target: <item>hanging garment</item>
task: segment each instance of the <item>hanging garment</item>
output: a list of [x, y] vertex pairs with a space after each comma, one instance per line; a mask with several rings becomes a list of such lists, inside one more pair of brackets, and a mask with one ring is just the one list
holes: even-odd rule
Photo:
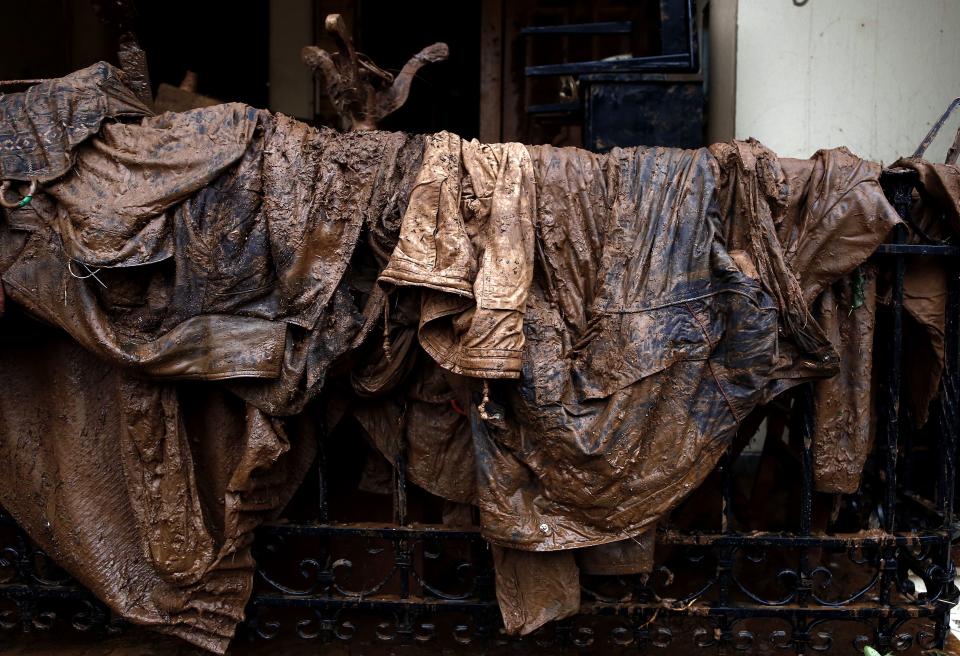
[[[796, 280], [780, 287], [790, 294], [779, 303], [787, 320], [784, 327], [798, 343], [829, 343], [830, 349], [809, 348], [813, 361], [794, 352], [789, 339], [778, 344], [780, 360], [769, 391], [771, 396], [794, 384], [804, 371], [833, 359], [838, 374], [814, 383], [814, 479], [818, 491], [848, 493], [856, 491], [876, 427], [872, 410], [872, 349], [875, 321], [876, 287], [872, 269], [860, 267], [900, 221], [885, 197], [879, 182], [881, 166], [856, 157], [844, 148], [817, 151], [810, 160], [780, 159], [756, 140], [711, 146], [723, 170], [722, 204], [728, 208], [726, 243], [733, 254], [748, 252], [748, 260], [755, 262], [762, 281]], [[772, 282], [763, 282], [766, 289], [778, 286]]]
[[380, 275], [380, 283], [437, 291], [421, 295], [419, 343], [438, 363], [457, 374], [486, 378], [518, 378], [521, 364], [523, 314], [532, 274], [534, 194], [534, 180], [530, 157], [521, 144], [481, 145], [444, 132], [428, 137], [422, 166], [411, 194], [397, 243], [386, 269]]
[[[254, 569], [249, 549], [254, 527], [278, 514], [311, 465], [315, 441], [308, 403], [319, 393], [333, 364], [350, 349], [365, 320], [345, 274], [364, 225], [390, 225], [403, 210], [422, 152], [422, 140], [402, 134], [335, 134], [240, 105], [224, 105], [126, 123], [103, 122], [99, 133], [63, 146], [74, 166], [46, 185], [31, 204], [10, 212], [0, 231], [0, 270], [8, 296], [37, 319], [63, 330], [11, 335], [0, 352], [0, 374], [19, 392], [6, 398], [0, 421], [0, 450], [6, 458], [0, 477], [8, 482], [0, 502], [46, 552], [122, 617], [170, 633], [214, 652], [224, 653], [249, 597]], [[78, 104], [76, 85], [55, 85], [61, 105]]]
[[[275, 414], [294, 414], [320, 390], [328, 364], [347, 350], [362, 320], [343, 280], [363, 224], [379, 212], [397, 212], [397, 186], [417, 168], [421, 142], [400, 134], [381, 136], [319, 132], [293, 120], [232, 104], [145, 119], [140, 125], [113, 125], [78, 150], [76, 169], [48, 189], [38, 204], [13, 212], [13, 224], [35, 230], [21, 254], [2, 275], [9, 295], [40, 317], [62, 327], [95, 354], [159, 378], [244, 379], [233, 389], [263, 410]], [[138, 277], [143, 291], [136, 302], [111, 303], [111, 288]], [[224, 154], [207, 145], [218, 139], [227, 144]], [[148, 182], [150, 176], [173, 180], [168, 184]]]
[[[523, 347], [523, 372], [517, 385], [494, 387], [487, 410], [496, 420], [476, 422], [474, 430], [482, 531], [487, 540], [513, 549], [556, 550], [618, 541], [645, 531], [697, 485], [712, 468], [740, 419], [763, 397], [775, 363], [779, 307], [756, 280], [745, 274], [723, 246], [717, 191], [717, 163], [707, 150], [625, 149], [601, 156], [573, 149], [529, 148], [536, 184], [525, 191], [512, 183], [511, 161], [526, 166], [506, 145], [500, 149], [500, 164], [478, 169], [454, 164], [494, 150], [441, 135], [428, 142], [424, 162], [440, 161], [447, 172], [441, 184], [433, 167], [424, 165], [416, 189], [435, 184], [426, 210], [412, 198], [394, 255], [381, 277], [381, 284], [420, 288], [423, 301], [419, 339], [428, 353], [464, 353], [482, 327], [492, 364], [474, 365], [470, 371], [501, 378], [507, 367], [498, 367], [499, 346]], [[492, 290], [514, 288], [525, 278], [532, 278], [525, 305], [504, 312], [497, 323], [477, 319]], [[537, 208], [523, 211], [509, 256], [488, 247], [487, 234], [501, 238], [499, 207]], [[446, 314], [442, 348], [435, 350], [429, 308], [445, 306], [460, 312]], [[439, 365], [462, 373], [465, 367], [454, 358], [437, 357]], [[825, 337], [811, 337], [819, 353], [832, 352]], [[472, 192], [492, 190], [476, 195], [490, 199], [477, 212]], [[813, 375], [831, 375], [835, 356]], [[524, 234], [525, 216], [532, 216], [534, 236]], [[504, 171], [504, 183], [488, 181], [492, 171]], [[454, 265], [444, 259], [447, 251], [462, 259]], [[523, 319], [523, 336], [516, 337], [516, 321]], [[537, 259], [526, 244], [535, 238]], [[476, 362], [489, 353], [472, 350]], [[463, 278], [446, 275], [453, 270], [465, 272]], [[474, 287], [464, 283], [476, 271]]]
[[[746, 414], [758, 404], [799, 383], [831, 377], [842, 364], [835, 347], [811, 314], [811, 305], [822, 289], [861, 264], [897, 221], [878, 185], [879, 168], [838, 150], [818, 154], [803, 185], [790, 188], [776, 156], [756, 142], [723, 143], [708, 150], [617, 149], [606, 155], [546, 147], [528, 148], [536, 183], [531, 189], [489, 181], [490, 171], [511, 176], [509, 146], [493, 149], [440, 134], [428, 142], [423, 161], [442, 163], [443, 177], [426, 165], [416, 185], [425, 191], [404, 218], [397, 248], [380, 281], [399, 298], [418, 288], [421, 300], [420, 344], [445, 368], [477, 377], [498, 378], [520, 375], [517, 384], [495, 383], [472, 410], [482, 535], [505, 550], [554, 551], [617, 543], [647, 532], [709, 474]], [[523, 340], [516, 338], [517, 305], [494, 321], [477, 320], [492, 287], [515, 285], [518, 274], [532, 278], [522, 310]], [[494, 207], [537, 208], [532, 214], [534, 256], [530, 260], [524, 210], [508, 257], [488, 248], [487, 235], [502, 235]], [[519, 596], [499, 596], [504, 616], [548, 621], [562, 616], [567, 606], [557, 603], [553, 614], [515, 607]], [[478, 152], [493, 153], [497, 164], [478, 169], [467, 164]], [[521, 372], [502, 365], [504, 355], [521, 349]], [[840, 256], [818, 264], [815, 253], [827, 242]], [[473, 194], [479, 189], [493, 190], [479, 213]], [[787, 214], [791, 218], [786, 249], [778, 233]], [[537, 627], [522, 622], [513, 628], [524, 633]], [[649, 553], [632, 554], [638, 567]], [[504, 586], [510, 573], [497, 573]], [[462, 353], [472, 358], [464, 368]]]

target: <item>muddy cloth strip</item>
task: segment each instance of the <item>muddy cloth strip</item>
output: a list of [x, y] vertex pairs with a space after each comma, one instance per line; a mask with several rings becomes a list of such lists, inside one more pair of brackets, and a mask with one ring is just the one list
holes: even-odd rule
[[526, 635], [548, 622], [565, 618], [577, 614], [580, 608], [580, 581], [579, 572], [573, 553], [569, 551], [537, 553], [514, 550], [492, 545], [492, 552], [495, 570], [495, 589], [507, 633]]
[[795, 271], [815, 321], [826, 333], [840, 357], [837, 376], [814, 383], [814, 482], [819, 492], [852, 493], [858, 489], [862, 470], [873, 441], [877, 421], [873, 407], [873, 346], [876, 318], [877, 284], [875, 272], [871, 266], [858, 266], [881, 244], [900, 221], [893, 207], [887, 202], [879, 182], [881, 165], [862, 160], [843, 148], [817, 151], [810, 160], [780, 159], [780, 163], [790, 191], [778, 231], [790, 268]]
[[822, 291], [814, 304], [813, 313], [840, 354], [840, 370], [836, 376], [814, 383], [813, 449], [815, 486], [818, 491], [839, 494], [851, 494], [857, 491], [864, 465], [872, 447], [876, 430], [876, 417], [874, 411], [873, 348], [876, 319], [877, 285], [876, 271], [872, 266], [864, 265]]
[[656, 539], [656, 529], [651, 529], [638, 536], [625, 540], [575, 550], [576, 561], [581, 573], [585, 575], [621, 576], [652, 572], [654, 567], [654, 558]]
[[45, 81], [21, 93], [0, 94], [0, 176], [1, 180], [10, 180], [47, 182], [66, 173], [72, 166], [76, 147], [97, 133], [103, 123], [111, 119], [151, 115], [151, 111], [128, 86], [125, 73], [103, 61], [61, 78]]

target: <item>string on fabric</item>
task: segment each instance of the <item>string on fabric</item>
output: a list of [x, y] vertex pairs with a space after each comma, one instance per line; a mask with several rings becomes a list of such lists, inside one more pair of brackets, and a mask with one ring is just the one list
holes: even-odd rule
[[[68, 271], [72, 277], [80, 280], [84, 280], [92, 277], [95, 280], [106, 289], [107, 286], [96, 274], [100, 272], [101, 268], [92, 269], [85, 263], [70, 259], [67, 263]], [[74, 272], [72, 268], [72, 262], [76, 262], [87, 271], [87, 275], [79, 275]]]

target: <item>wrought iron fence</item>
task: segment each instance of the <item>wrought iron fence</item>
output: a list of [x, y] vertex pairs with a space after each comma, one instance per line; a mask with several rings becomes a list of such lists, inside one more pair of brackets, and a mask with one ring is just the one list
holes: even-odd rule
[[[738, 491], [756, 457], [730, 449], [691, 505], [695, 521], [665, 524], [658, 528], [656, 566], [649, 575], [582, 577], [582, 614], [550, 625], [524, 638], [508, 638], [501, 630], [489, 550], [476, 529], [449, 528], [423, 512], [410, 513], [411, 495], [420, 502], [427, 495], [406, 481], [403, 453], [396, 459], [388, 508], [365, 514], [370, 504], [330, 485], [343, 462], [330, 451], [339, 443], [331, 436], [322, 437], [317, 465], [288, 518], [260, 528], [254, 546], [257, 559], [256, 586], [241, 634], [251, 641], [268, 641], [284, 636], [306, 640], [363, 643], [434, 643], [446, 648], [491, 649], [517, 641], [552, 650], [560, 647], [649, 649], [666, 653], [730, 653], [772, 649], [780, 653], [861, 653], [864, 645], [909, 654], [942, 647], [949, 628], [949, 612], [958, 598], [950, 546], [954, 534], [955, 458], [958, 423], [958, 319], [960, 315], [960, 248], [946, 243], [910, 244], [902, 227], [873, 257], [892, 282], [883, 343], [877, 343], [880, 389], [877, 438], [859, 492], [830, 501], [814, 492], [811, 389], [803, 387], [776, 402], [782, 415], [790, 417], [790, 446], [780, 443], [779, 467], [788, 474], [778, 482], [786, 512], [761, 530], [742, 519], [746, 495]], [[71, 627], [77, 631], [113, 633], [124, 627], [101, 603], [59, 571], [6, 516], [0, 525], [0, 629], [13, 633]], [[915, 431], [899, 400], [903, 391], [904, 275], [914, 257], [936, 258], [948, 272], [945, 366], [939, 399], [925, 430]], [[889, 198], [903, 219], [909, 219], [916, 179], [912, 171], [887, 170], [881, 179]], [[824, 520], [824, 503], [832, 503]]]

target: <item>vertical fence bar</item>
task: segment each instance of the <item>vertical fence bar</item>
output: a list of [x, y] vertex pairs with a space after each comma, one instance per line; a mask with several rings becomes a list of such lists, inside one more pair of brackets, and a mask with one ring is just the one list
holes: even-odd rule
[[[798, 388], [793, 407], [792, 430], [797, 430], [802, 446], [802, 467], [800, 532], [804, 535], [810, 535], [812, 531], [812, 522], [814, 479], [813, 451], [812, 447], [813, 433], [814, 400], [813, 385], [807, 384]], [[815, 568], [814, 559], [814, 548], [806, 546], [799, 550], [798, 563], [799, 575], [796, 602], [805, 605], [809, 600], [812, 587], [812, 572]], [[799, 641], [797, 653], [802, 653], [806, 641]]]
[[732, 447], [728, 446], [721, 458], [720, 464], [721, 482], [721, 533], [729, 533], [732, 516], [732, 504], [733, 474], [732, 470], [733, 462]]
[[318, 428], [317, 451], [316, 457], [318, 478], [318, 507], [317, 511], [319, 524], [329, 524], [328, 477], [328, 470], [326, 454], [326, 443], [328, 436], [325, 422], [318, 420], [320, 424]]
[[942, 529], [944, 533], [942, 552], [939, 558], [942, 569], [941, 589], [936, 617], [936, 643], [939, 648], [944, 647], [949, 630], [951, 609], [957, 597], [957, 591], [954, 583], [955, 571], [951, 550], [951, 545], [954, 528], [954, 514], [956, 471], [956, 455], [958, 423], [958, 406], [960, 391], [958, 384], [958, 353], [960, 345], [960, 268], [955, 257], [944, 257], [947, 274], [947, 297], [944, 322], [944, 365], [940, 386], [940, 427], [937, 457], [939, 464], [936, 507], [942, 519]]
[[[889, 532], [894, 531], [897, 493], [897, 457], [899, 430], [899, 417], [900, 403], [903, 291], [905, 264], [903, 256], [897, 253], [894, 257], [894, 276], [892, 298], [892, 332], [891, 357], [887, 391], [886, 440], [884, 516], [884, 529]], [[903, 242], [902, 227], [898, 226], [895, 240], [898, 244]]]
[[[883, 418], [884, 438], [883, 444], [884, 456], [883, 471], [885, 483], [882, 506], [882, 528], [889, 533], [896, 529], [897, 481], [897, 466], [900, 429], [900, 402], [902, 363], [904, 279], [906, 263], [902, 253], [894, 253], [893, 258], [893, 274], [891, 299], [892, 327], [889, 367], [885, 380], [886, 406]], [[909, 221], [915, 173], [907, 170], [886, 170], [883, 181], [886, 195], [902, 220]], [[891, 604], [898, 573], [898, 548], [894, 543], [885, 540], [879, 552], [880, 579], [879, 586], [879, 602], [884, 605]], [[893, 231], [893, 244], [902, 244], [906, 242], [906, 228], [900, 224]], [[883, 647], [883, 630], [877, 634]]]
[[[728, 446], [720, 459], [721, 489], [721, 533], [727, 534], [730, 530], [732, 514], [732, 486], [733, 482], [732, 469], [732, 447]], [[716, 576], [718, 588], [718, 604], [727, 607], [730, 603], [730, 595], [732, 584], [732, 574], [735, 548], [731, 546], [723, 546], [715, 547], [717, 560], [716, 565]]]
[[[897, 462], [898, 450], [901, 380], [904, 282], [906, 262], [903, 255], [898, 253], [893, 256], [894, 260], [892, 297], [892, 335], [890, 367], [887, 383], [887, 404], [885, 422], [886, 434], [884, 516], [884, 529], [890, 533], [895, 529], [897, 490]], [[888, 172], [888, 177], [892, 177], [892, 203], [898, 214], [905, 221], [909, 219], [912, 202], [913, 174], [909, 171]], [[906, 229], [902, 224], [894, 229], [893, 242], [898, 245], [906, 242]]]
[[909, 408], [905, 408], [905, 420], [901, 426], [900, 437], [901, 450], [903, 457], [898, 460], [898, 484], [901, 490], [908, 492], [914, 491], [914, 480], [912, 472], [915, 465], [913, 464], [914, 444], [914, 422], [909, 412]]
[[[900, 407], [901, 349], [903, 342], [903, 282], [905, 267], [902, 255], [895, 255], [893, 274], [893, 331], [890, 358], [890, 376], [887, 382], [886, 451], [886, 486], [884, 498], [884, 528], [889, 532], [894, 530], [897, 498], [897, 447], [900, 430]], [[903, 227], [897, 226], [896, 243], [903, 243]]]
[[[404, 406], [400, 421], [399, 436], [394, 461], [394, 523], [399, 526], [406, 526], [408, 521], [406, 469], [406, 430], [407, 412]], [[411, 542], [405, 537], [400, 537], [394, 542], [395, 562], [400, 578], [400, 598], [406, 598], [410, 597], [412, 558]]]
[[394, 481], [393, 500], [394, 522], [399, 526], [405, 526], [407, 522], [406, 456], [405, 439], [405, 431], [401, 426], [400, 437], [394, 460], [394, 468], [393, 477]]
[[960, 332], [958, 328], [960, 309], [960, 274], [955, 258], [945, 258], [947, 270], [947, 298], [945, 319], [944, 368], [941, 378], [940, 397], [940, 440], [938, 457], [940, 462], [937, 496], [937, 508], [943, 517], [944, 527], [948, 531], [952, 530], [954, 506], [956, 442], [958, 427], [958, 401], [958, 350], [960, 343]]
[[812, 444], [813, 434], [813, 418], [814, 406], [812, 386], [808, 384], [799, 388], [794, 401], [792, 429], [798, 431], [802, 447], [802, 464], [800, 532], [804, 535], [810, 535], [812, 528], [812, 514], [814, 481]]

